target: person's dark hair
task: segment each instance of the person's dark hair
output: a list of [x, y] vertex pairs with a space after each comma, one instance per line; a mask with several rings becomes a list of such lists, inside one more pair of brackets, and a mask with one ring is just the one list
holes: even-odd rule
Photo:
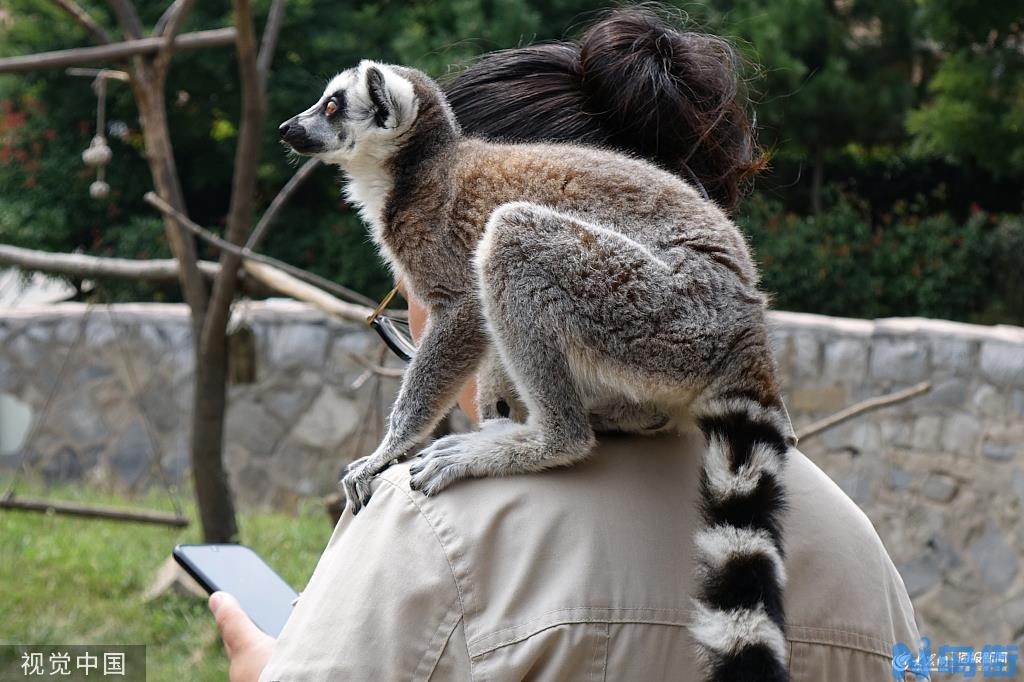
[[689, 181], [697, 180], [720, 206], [732, 212], [741, 196], [745, 180], [763, 166], [742, 83], [742, 62], [728, 40], [712, 35], [676, 29], [648, 7], [617, 10], [591, 27], [576, 41], [543, 44], [488, 53], [446, 83], [446, 94], [463, 131], [472, 136], [509, 141], [569, 141], [608, 146], [649, 159]]

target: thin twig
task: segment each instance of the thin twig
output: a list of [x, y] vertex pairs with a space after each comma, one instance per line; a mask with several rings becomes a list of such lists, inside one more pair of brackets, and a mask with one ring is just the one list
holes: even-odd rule
[[405, 368], [395, 368], [387, 367], [371, 362], [364, 357], [356, 353], [349, 353], [349, 355], [367, 370], [380, 376], [392, 378], [400, 378], [404, 376]]
[[264, 30], [257, 60], [257, 69], [262, 89], [266, 87], [269, 72], [277, 44], [277, 40], [283, 21], [286, 0], [273, 0]]
[[118, 70], [71, 67], [65, 70], [66, 75], [94, 78], [101, 77], [110, 80], [116, 80], [125, 82], [129, 82], [131, 78], [127, 72]]
[[183, 0], [174, 0], [165, 10], [161, 15], [154, 26], [152, 33], [153, 36], [161, 36], [164, 32], [169, 21], [174, 15]]
[[341, 298], [356, 302], [362, 305], [375, 306], [376, 302], [366, 296], [319, 276], [274, 258], [256, 253], [249, 249], [231, 243], [197, 224], [180, 212], [176, 210], [153, 192], [147, 192], [144, 196], [144, 200], [165, 214], [169, 215], [194, 234], [221, 249], [232, 253], [242, 258], [261, 263], [283, 271], [306, 283], [328, 291]]
[[87, 30], [95, 41], [102, 44], [110, 44], [112, 40], [108, 32], [97, 22], [82, 8], [73, 0], [54, 0], [54, 2], [62, 8]]
[[109, 5], [114, 12], [126, 36], [130, 39], [139, 39], [143, 37], [143, 26], [136, 10], [134, 6], [130, 0], [107, 0]]
[[283, 206], [298, 188], [320, 164], [319, 159], [311, 158], [303, 164], [274, 198], [262, 216], [245, 244], [246, 248], [255, 249], [265, 236], [269, 226]]
[[889, 406], [909, 400], [931, 390], [931, 382], [923, 382], [909, 388], [893, 393], [864, 400], [842, 410], [830, 416], [808, 425], [798, 437], [801, 442], [866, 412]]
[[196, 0], [176, 0], [165, 14], [169, 15], [165, 24], [161, 26], [159, 36], [165, 40], [156, 58], [157, 72], [164, 75], [168, 68], [175, 46], [175, 39], [180, 32]]

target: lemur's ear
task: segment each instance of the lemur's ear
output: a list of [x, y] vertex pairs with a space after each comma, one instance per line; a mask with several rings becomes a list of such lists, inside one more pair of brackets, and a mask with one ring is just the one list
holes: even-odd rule
[[370, 99], [374, 107], [374, 122], [380, 127], [385, 127], [387, 120], [392, 114], [396, 114], [394, 102], [386, 86], [384, 74], [376, 67], [371, 66], [366, 69], [366, 84]]

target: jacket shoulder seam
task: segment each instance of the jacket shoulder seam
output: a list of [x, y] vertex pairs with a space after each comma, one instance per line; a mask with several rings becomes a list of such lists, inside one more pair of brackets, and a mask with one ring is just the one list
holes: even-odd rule
[[[455, 623], [465, 619], [465, 604], [463, 590], [452, 559], [446, 546], [439, 533], [435, 523], [403, 486], [399, 485], [383, 476], [378, 476], [379, 479], [403, 495], [428, 525], [449, 567], [453, 585], [456, 590], [458, 602], [458, 618]], [[470, 679], [474, 679], [472, 668], [472, 657], [469, 649], [468, 638], [466, 638], [467, 654], [471, 662]], [[454, 623], [452, 629], [454, 632]]]

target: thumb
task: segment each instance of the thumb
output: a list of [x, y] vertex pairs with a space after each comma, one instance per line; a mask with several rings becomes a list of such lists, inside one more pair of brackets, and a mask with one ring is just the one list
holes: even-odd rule
[[254, 645], [264, 639], [266, 635], [257, 627], [243, 610], [235, 597], [228, 593], [219, 591], [212, 594], [209, 599], [208, 604], [214, 617], [224, 643], [230, 655]]

